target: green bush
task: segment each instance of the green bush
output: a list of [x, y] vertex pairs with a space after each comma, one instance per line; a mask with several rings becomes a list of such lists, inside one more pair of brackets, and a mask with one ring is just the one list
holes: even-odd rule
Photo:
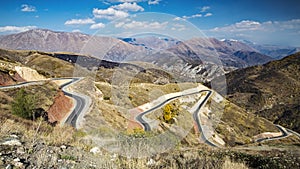
[[36, 117], [36, 103], [37, 101], [35, 96], [31, 94], [26, 93], [26, 92], [23, 88], [18, 91], [14, 100], [12, 103], [11, 108], [12, 106], [12, 112], [13, 114], [26, 119], [33, 119], [33, 121]]

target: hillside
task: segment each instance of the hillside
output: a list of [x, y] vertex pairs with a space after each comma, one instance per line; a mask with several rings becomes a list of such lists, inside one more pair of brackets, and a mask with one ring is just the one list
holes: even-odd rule
[[[57, 32], [44, 29], [36, 29], [16, 34], [0, 36], [0, 48], [16, 50], [35, 50], [47, 52], [56, 52], [68, 54], [91, 56], [100, 60], [106, 60], [116, 62], [127, 62], [138, 61], [151, 63], [163, 70], [171, 73], [185, 81], [193, 77], [192, 81], [207, 82], [225, 72], [229, 72], [238, 68], [242, 68], [254, 65], [263, 64], [273, 59], [268, 56], [261, 54], [255, 49], [242, 42], [229, 40], [220, 41], [214, 38], [207, 38], [199, 37], [183, 41], [179, 41], [171, 38], [165, 38], [150, 36], [131, 38], [121, 38], [119, 39], [108, 37], [93, 36], [79, 33]], [[224, 70], [220, 69], [222, 64]]]
[[29, 31], [16, 34], [6, 35], [0, 37], [0, 47], [2, 48], [18, 50], [38, 50], [47, 52], [62, 51], [76, 52], [80, 52], [80, 50], [83, 46], [89, 39], [89, 35], [78, 33], [56, 32], [45, 29], [36, 29], [34, 30], [29, 30]]
[[[226, 165], [258, 167], [256, 166], [297, 166], [298, 158], [291, 158], [295, 152], [294, 147], [300, 142], [296, 136], [290, 136], [274, 143], [270, 142], [260, 143], [263, 147], [258, 147], [262, 150], [255, 150], [258, 146], [254, 139], [260, 134], [266, 132], [278, 132], [277, 128], [269, 121], [256, 115], [250, 114], [242, 108], [230, 102], [214, 92], [201, 111], [201, 118], [206, 130], [199, 132], [195, 126], [191, 114], [187, 111], [197, 100], [203, 97], [203, 93], [174, 100], [169, 104], [179, 105], [175, 124], [164, 122], [162, 113], [164, 108], [159, 108], [146, 117], [159, 122], [158, 127], [150, 131], [144, 131], [138, 128], [130, 128], [131, 121], [127, 113], [133, 108], [154, 100], [169, 93], [180, 92], [197, 86], [204, 90], [208, 88], [198, 83], [182, 83], [169, 73], [148, 63], [139, 62], [121, 63], [101, 60], [93, 57], [77, 54], [40, 52], [34, 51], [0, 50], [0, 54], [2, 62], [25, 67], [34, 70], [47, 77], [60, 77], [76, 75], [86, 77], [70, 89], [73, 91], [90, 96], [93, 101], [90, 112], [85, 115], [81, 128], [76, 131], [68, 126], [51, 126], [45, 122], [27, 120], [11, 115], [11, 104], [16, 96], [18, 89], [4, 90], [0, 92], [0, 122], [1, 126], [0, 133], [0, 148], [1, 154], [0, 167], [21, 165], [26, 167], [37, 166], [41, 168], [52, 168], [57, 166], [76, 167], [83, 168], [90, 167], [92, 162], [94, 168], [101, 166], [119, 168], [148, 168], [155, 167], [160, 168], [170, 165], [180, 168], [187, 166], [193, 167], [201, 165], [208, 168]], [[46, 118], [52, 122], [63, 118], [62, 112], [67, 112], [72, 105], [62, 93], [57, 86], [51, 83], [46, 82], [40, 85], [25, 88], [27, 95], [37, 95], [39, 111], [48, 112]], [[223, 149], [217, 149], [211, 148], [204, 139], [199, 136], [203, 133], [209, 133], [208, 141], [221, 142]], [[5, 66], [2, 71], [7, 72], [4, 77], [13, 75], [8, 69], [13, 66]], [[150, 155], [146, 153], [151, 153], [150, 157], [135, 159], [135, 155]], [[282, 160], [286, 156], [295, 163], [290, 163]], [[263, 146], [273, 145], [275, 149], [269, 150]], [[128, 165], [128, 158], [121, 155], [133, 155]], [[284, 151], [277, 149], [277, 145], [285, 146]], [[10, 141], [18, 145], [3, 145]], [[251, 153], [247, 150], [248, 146], [253, 146]], [[187, 134], [182, 136], [182, 126]], [[283, 151], [292, 152], [290, 154]]]
[[[143, 51], [144, 47], [138, 47], [114, 38], [108, 37], [93, 36], [85, 34], [79, 33], [61, 32], [53, 31], [45, 29], [35, 29], [24, 32], [21, 33], [2, 36], [0, 38], [0, 48], [6, 49], [17, 50], [34, 50], [46, 52], [61, 52], [78, 53], [90, 55], [102, 59], [104, 58], [115, 61], [121, 61], [129, 55], [138, 51]], [[97, 48], [98, 52], [94, 52], [89, 47]]]
[[5, 58], [0, 57], [0, 86], [16, 84], [16, 83], [26, 81], [14, 70], [14, 66], [18, 64], [16, 64]]
[[300, 119], [299, 107], [300, 99], [300, 65], [300, 53], [296, 53], [277, 61], [273, 61], [261, 66], [256, 66], [234, 71], [226, 75], [228, 87], [228, 96], [231, 101], [242, 107], [246, 108], [246, 110], [257, 114], [270, 120], [277, 124], [285, 126], [296, 131], [300, 132], [300, 123], [298, 119]]
[[[47, 77], [63, 77], [80, 76], [89, 77], [91, 81], [85, 85], [82, 86], [82, 89], [87, 89], [80, 92], [91, 94], [92, 99], [95, 97], [94, 89], [90, 91], [91, 84], [96, 83], [104, 100], [103, 105], [99, 105], [102, 109], [104, 105], [106, 105], [107, 99], [117, 98], [126, 99], [121, 101], [123, 106], [119, 109], [123, 109], [132, 104], [138, 106], [157, 98], [162, 94], [180, 91], [188, 87], [181, 88], [185, 85], [184, 84], [171, 74], [150, 64], [146, 64], [141, 62], [123, 63], [119, 63], [96, 59], [97, 58], [82, 55], [62, 53], [51, 53], [35, 51], [17, 51], [1, 50], [3, 58], [19, 61], [18, 63], [31, 67]], [[224, 113], [218, 130], [228, 145], [233, 146], [237, 144], [246, 144], [251, 142], [253, 136], [265, 131], [276, 131], [276, 128], [269, 122], [253, 116], [246, 116], [247, 114], [242, 108], [224, 101], [221, 105], [212, 100], [213, 103], [206, 109], [218, 111], [224, 109]], [[114, 102], [108, 102], [112, 105], [107, 105], [107, 109], [102, 110], [106, 112], [114, 111]], [[167, 85], [174, 86], [174, 90], [168, 89], [165, 86], [163, 92], [156, 92], [162, 90], [163, 85]], [[117, 96], [112, 96], [111, 91], [113, 89], [121, 92]], [[123, 119], [115, 115], [109, 114], [111, 119]], [[129, 87], [130, 93], [123, 93], [124, 87]], [[234, 116], [240, 117], [240, 121], [233, 120], [229, 117]], [[231, 131], [235, 131], [231, 135], [225, 134], [229, 132], [229, 127]], [[195, 86], [197, 83], [192, 82], [189, 86]], [[118, 126], [124, 125], [120, 122], [119, 124], [112, 124]], [[75, 67], [75, 63], [83, 68]], [[152, 93], [152, 97], [149, 97], [148, 93]], [[130, 86], [125, 86], [123, 85], [129, 83]], [[107, 85], [99, 85], [98, 83], [103, 84]], [[225, 105], [225, 109], [221, 107]]]
[[8, 50], [0, 49], [0, 54], [1, 58], [8, 59], [22, 65], [27, 66], [35, 70], [42, 75], [46, 76], [47, 77], [68, 77], [72, 76], [74, 67], [71, 62], [66, 61], [53, 57], [52, 58], [52, 53], [49, 53], [34, 51], [10, 50]]

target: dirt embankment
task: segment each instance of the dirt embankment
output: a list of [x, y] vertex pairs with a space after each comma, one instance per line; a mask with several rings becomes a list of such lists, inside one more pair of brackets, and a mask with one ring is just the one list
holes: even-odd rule
[[28, 81], [33, 81], [44, 80], [45, 78], [45, 77], [41, 75], [35, 70], [28, 67], [16, 66], [15, 65], [15, 69], [18, 74], [24, 79]]
[[12, 85], [17, 83], [18, 82], [24, 82], [25, 80], [17, 73], [9, 74], [5, 72], [0, 71], [0, 86]]
[[54, 122], [59, 122], [63, 120], [70, 111], [73, 106], [73, 102], [72, 99], [64, 95], [65, 94], [61, 91], [60, 91], [55, 98], [54, 101], [53, 105], [51, 106], [47, 112], [48, 112], [49, 122], [53, 123]]

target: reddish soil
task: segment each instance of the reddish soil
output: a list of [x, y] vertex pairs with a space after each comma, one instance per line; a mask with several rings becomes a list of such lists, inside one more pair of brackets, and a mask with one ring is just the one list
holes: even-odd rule
[[17, 73], [15, 73], [12, 77], [15, 81], [20, 82], [24, 82], [27, 80], [25, 80]]
[[60, 91], [56, 97], [55, 97], [53, 105], [49, 108], [48, 113], [49, 122], [53, 123], [54, 122], [59, 122], [65, 118], [67, 116], [71, 109], [73, 105], [72, 99], [64, 95], [62, 91]]
[[194, 125], [193, 126], [194, 130], [194, 134], [197, 135], [199, 135], [200, 134], [199, 129], [196, 122], [194, 120]]
[[22, 82], [26, 81], [22, 78], [20, 76], [18, 73], [16, 73], [12, 76], [11, 77], [8, 73], [0, 71], [0, 86], [4, 86], [16, 84], [18, 82]]
[[133, 109], [130, 110], [130, 115], [131, 115], [129, 120], [128, 123], [127, 129], [130, 130], [132, 130], [138, 128], [143, 129], [143, 128], [139, 123], [135, 121], [134, 117], [143, 112], [141, 109], [137, 108]]

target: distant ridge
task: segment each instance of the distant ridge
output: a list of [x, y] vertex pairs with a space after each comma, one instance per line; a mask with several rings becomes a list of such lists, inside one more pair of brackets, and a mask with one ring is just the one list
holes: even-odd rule
[[[46, 29], [34, 29], [22, 33], [0, 36], [0, 48], [16, 50], [34, 50], [48, 52], [63, 52], [81, 54], [95, 57], [99, 59], [117, 62], [130, 62], [134, 61], [149, 62], [179, 76], [184, 76], [186, 80], [193, 76], [197, 81], [204, 82], [209, 81], [223, 72], [222, 67], [226, 73], [236, 69], [242, 68], [254, 65], [261, 65], [273, 59], [268, 56], [261, 54], [254, 48], [242, 42], [234, 40], [225, 40], [221, 41], [214, 38], [197, 37], [186, 41], [180, 41], [170, 38], [164, 38], [149, 36], [134, 38], [123, 38], [119, 39], [108, 37], [93, 36], [76, 32], [65, 32], [53, 31]], [[219, 63], [214, 62], [217, 59]]]
[[300, 78], [300, 52], [286, 57], [280, 60], [272, 61], [266, 64], [259, 66], [255, 66], [230, 72], [226, 77], [228, 86], [227, 87], [229, 100], [238, 105], [246, 109], [250, 112], [252, 112], [264, 117], [277, 124], [287, 127], [300, 133], [300, 123], [298, 119], [300, 119]]

